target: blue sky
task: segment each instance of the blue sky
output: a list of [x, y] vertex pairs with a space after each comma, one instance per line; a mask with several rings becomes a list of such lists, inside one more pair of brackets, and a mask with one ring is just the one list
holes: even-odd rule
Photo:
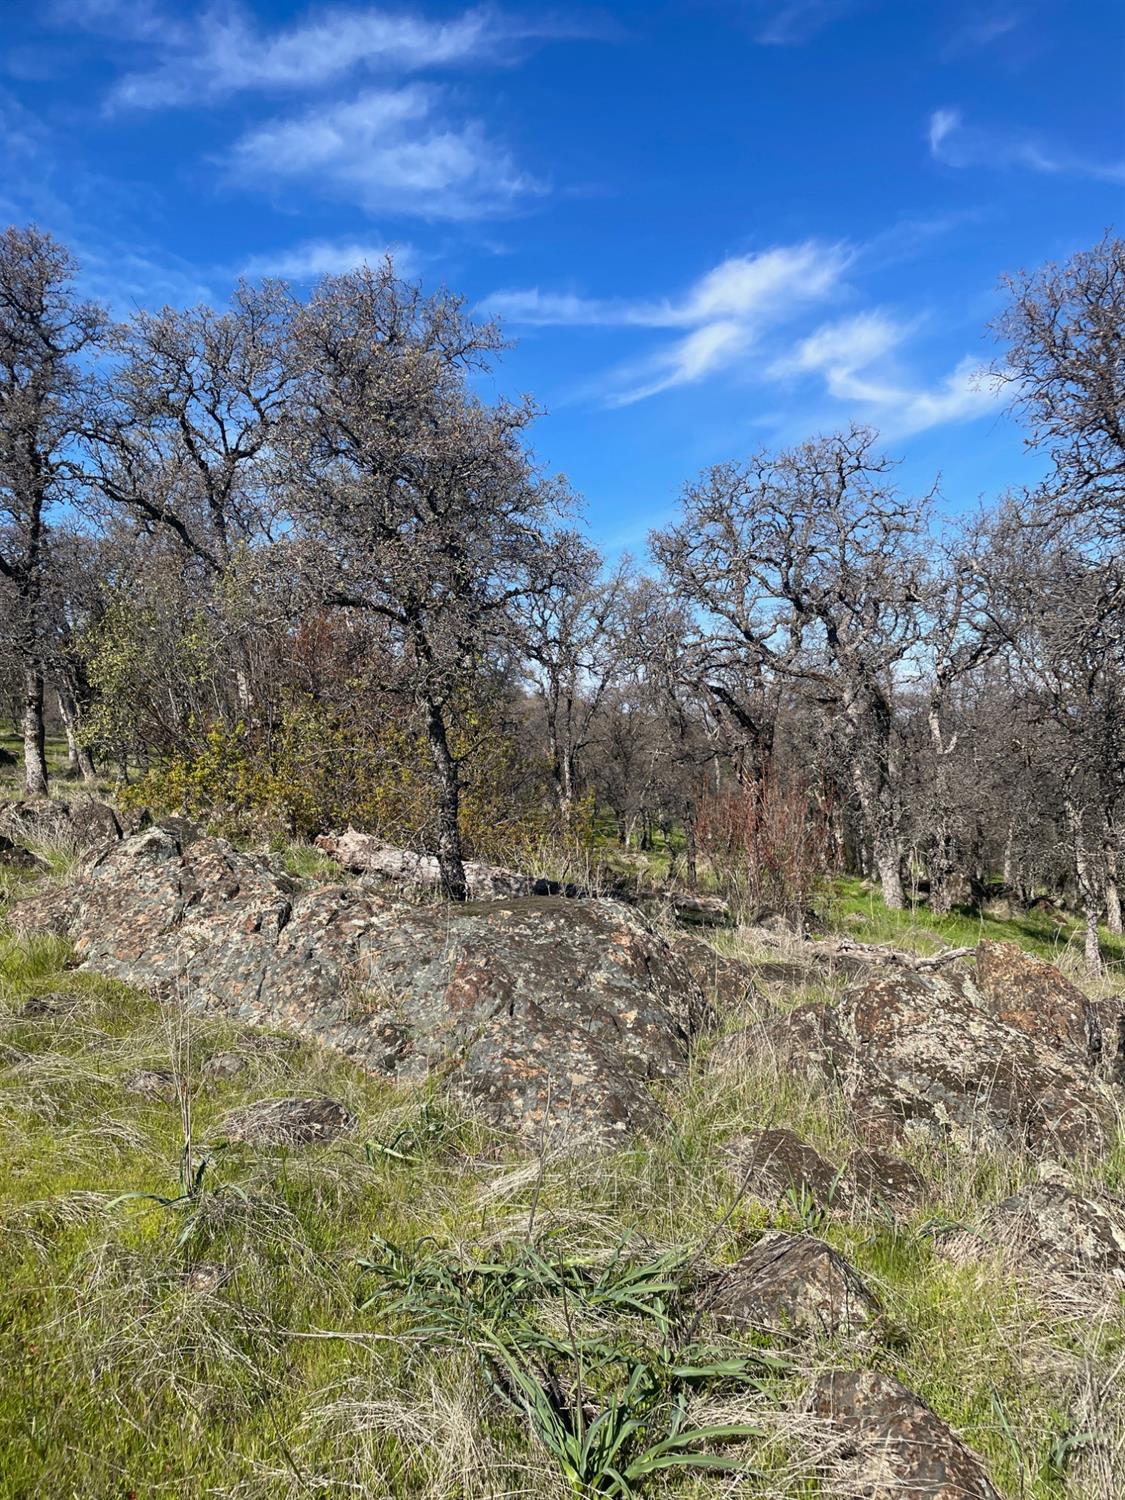
[[706, 464], [864, 419], [903, 461], [902, 483], [924, 489], [939, 472], [944, 503], [955, 511], [1031, 477], [1035, 468], [981, 369], [996, 351], [985, 326], [1001, 307], [1000, 273], [1073, 253], [1125, 218], [1125, 4], [1117, 0], [757, 0], [407, 8], [140, 0], [5, 0], [0, 48], [0, 218], [50, 227], [80, 255], [85, 283], [122, 313], [132, 305], [222, 300], [238, 274], [284, 274], [300, 284], [395, 246], [404, 270], [500, 315], [516, 346], [503, 360], [496, 388], [533, 394], [547, 410], [535, 433], [538, 453], [586, 496], [589, 528], [607, 548], [641, 550], [647, 528], [669, 516], [681, 485]]

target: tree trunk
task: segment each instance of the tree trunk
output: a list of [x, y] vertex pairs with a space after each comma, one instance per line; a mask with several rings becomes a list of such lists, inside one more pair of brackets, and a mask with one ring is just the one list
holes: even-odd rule
[[68, 752], [71, 765], [78, 769], [84, 782], [91, 785], [96, 779], [96, 771], [91, 753], [81, 742], [79, 718], [76, 701], [68, 689], [60, 688], [58, 692], [59, 709], [64, 723], [68, 744]]
[[48, 775], [45, 751], [44, 690], [42, 675], [33, 668], [27, 668], [24, 673], [23, 696], [23, 730], [26, 796], [38, 798], [48, 796]]
[[1105, 848], [1106, 875], [1105, 886], [1106, 926], [1113, 935], [1121, 935], [1123, 931], [1122, 901], [1118, 876], [1118, 860], [1116, 847], [1111, 844]]
[[851, 735], [852, 777], [869, 838], [885, 905], [892, 910], [903, 910], [906, 906], [902, 876], [903, 853], [896, 810], [896, 775], [892, 752], [892, 728], [890, 708], [886, 701], [870, 698], [865, 702], [858, 700], [850, 705], [848, 713]]
[[902, 873], [902, 863], [901, 852], [896, 841], [877, 843], [875, 849], [875, 860], [879, 875], [882, 897], [887, 908], [893, 910], [903, 910], [906, 904]]
[[1084, 947], [1087, 972], [1094, 977], [1102, 975], [1102, 967], [1098, 931], [1099, 906], [1096, 873], [1092, 867], [1086, 844], [1082, 811], [1068, 798], [1064, 804], [1072, 839], [1072, 848], [1078, 898], [1085, 920], [1085, 932]]
[[427, 737], [438, 781], [438, 821], [436, 853], [441, 871], [444, 892], [448, 899], [462, 901], [469, 897], [463, 858], [459, 819], [460, 809], [460, 773], [456, 760], [450, 750], [444, 718], [440, 706], [432, 702], [427, 705]]

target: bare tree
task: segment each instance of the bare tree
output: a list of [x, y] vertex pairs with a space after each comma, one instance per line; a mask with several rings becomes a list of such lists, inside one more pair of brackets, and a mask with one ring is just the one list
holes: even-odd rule
[[530, 404], [488, 406], [470, 392], [466, 378], [501, 347], [496, 327], [470, 321], [458, 301], [445, 293], [430, 297], [396, 277], [391, 260], [323, 281], [297, 319], [295, 336], [302, 375], [297, 401], [281, 438], [293, 523], [321, 543], [327, 567], [324, 598], [337, 606], [374, 612], [384, 619], [404, 661], [402, 684], [421, 716], [437, 782], [437, 854], [448, 896], [466, 896], [460, 823], [463, 751], [456, 749], [452, 730], [491, 654], [508, 650], [517, 607], [538, 587], [547, 520], [560, 503], [560, 488], [537, 475], [521, 441], [533, 414]]
[[581, 757], [594, 736], [602, 703], [626, 668], [623, 636], [629, 577], [628, 562], [603, 577], [601, 555], [573, 532], [564, 532], [541, 560], [542, 585], [528, 598], [522, 648], [526, 659], [528, 680], [540, 706], [549, 747], [552, 785], [563, 827], [570, 822], [579, 792]]
[[947, 913], [959, 895], [974, 899], [972, 862], [968, 845], [964, 779], [956, 774], [958, 756], [964, 756], [973, 721], [958, 694], [971, 674], [997, 652], [1002, 641], [989, 612], [989, 601], [979, 554], [986, 545], [978, 522], [970, 522], [942, 543], [936, 565], [931, 570], [920, 598], [924, 622], [924, 640], [918, 658], [922, 676], [927, 746], [926, 773], [916, 795], [929, 814], [925, 835], [930, 908]]
[[1013, 299], [995, 327], [1008, 348], [995, 373], [1013, 384], [1014, 407], [1029, 423], [1028, 445], [1047, 450], [1054, 463], [1053, 496], [1070, 514], [1110, 521], [1118, 536], [1125, 513], [1125, 241], [1108, 232], [1098, 244], [1062, 265], [1049, 264], [1032, 273], [1021, 272], [1004, 280]]
[[904, 902], [898, 749], [892, 707], [895, 671], [917, 641], [923, 568], [920, 552], [930, 498], [902, 498], [890, 482], [892, 462], [876, 453], [873, 432], [855, 427], [847, 433], [712, 469], [684, 491], [681, 522], [653, 536], [653, 549], [674, 591], [710, 617], [714, 638], [730, 659], [741, 659], [747, 679], [766, 676], [786, 682], [838, 722], [845, 734], [853, 787], [863, 813], [887, 906], [900, 909]]
[[73, 442], [83, 426], [87, 392], [80, 361], [100, 346], [108, 324], [101, 308], [79, 298], [74, 287], [76, 267], [68, 252], [47, 234], [35, 228], [12, 228], [0, 235], [0, 577], [11, 597], [13, 644], [20, 663], [26, 791], [36, 797], [48, 791], [44, 720], [46, 632], [44, 616], [50, 558], [52, 512], [70, 498], [81, 479]]
[[1029, 550], [1018, 518], [1009, 516], [995, 527], [992, 583], [999, 618], [1005, 620], [1011, 669], [1016, 676], [1020, 710], [1035, 728], [1034, 754], [1054, 782], [1053, 799], [1066, 834], [1074, 879], [1086, 927], [1086, 960], [1092, 974], [1101, 970], [1097, 922], [1107, 898], [1112, 915], [1116, 904], [1112, 860], [1115, 815], [1125, 788], [1125, 571], [1116, 559], [1092, 559], [1065, 541], [1036, 553]]
[[291, 301], [279, 282], [256, 287], [242, 282], [235, 291], [229, 311], [219, 313], [205, 306], [181, 312], [167, 307], [155, 314], [141, 310], [115, 334], [114, 345], [120, 358], [92, 420], [89, 436], [97, 463], [96, 479], [105, 498], [128, 511], [143, 532], [166, 532], [207, 574], [222, 575], [239, 548], [268, 532], [272, 503], [263, 457], [282, 412], [293, 372], [288, 346]]

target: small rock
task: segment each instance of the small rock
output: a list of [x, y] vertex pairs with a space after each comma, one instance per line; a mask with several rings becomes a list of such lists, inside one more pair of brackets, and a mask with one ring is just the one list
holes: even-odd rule
[[291, 1146], [327, 1143], [355, 1126], [355, 1118], [343, 1104], [326, 1097], [312, 1098], [290, 1098], [260, 1101], [225, 1116], [219, 1131], [232, 1141], [273, 1146]]
[[831, 1371], [816, 1380], [808, 1395], [810, 1414], [829, 1423], [839, 1438], [839, 1445], [829, 1461], [832, 1491], [853, 1500], [1001, 1500], [978, 1458], [954, 1434], [947, 1424], [913, 1393], [891, 1377], [872, 1371]]
[[831, 1037], [826, 1044], [830, 1062], [849, 1099], [856, 1129], [868, 1144], [890, 1148], [917, 1136], [937, 1144], [950, 1137], [973, 1150], [983, 1145], [1024, 1148], [1046, 1154], [1098, 1155], [1105, 1153], [1114, 1130], [1114, 1105], [1108, 1091], [1092, 1077], [1080, 1056], [1071, 1049], [1057, 1049], [990, 1014], [978, 990], [966, 975], [928, 975], [896, 969], [879, 971], [845, 998], [832, 1019], [847, 1045], [841, 1050]]
[[1051, 1271], [1068, 1276], [1088, 1274], [1109, 1276], [1116, 1281], [1125, 1281], [1125, 1201], [1106, 1193], [1083, 1196], [1056, 1181], [1039, 1181], [1000, 1203], [990, 1216], [989, 1227], [1013, 1236], [1018, 1251]]
[[55, 992], [29, 997], [20, 1011], [21, 1017], [27, 1019], [48, 1019], [62, 1015], [70, 1015], [76, 1008], [78, 1003], [75, 997]]
[[0, 868], [39, 871], [49, 868], [46, 862], [23, 846], [15, 843], [0, 833]]
[[752, 1132], [732, 1140], [726, 1147], [726, 1153], [730, 1158], [732, 1175], [747, 1195], [771, 1206], [790, 1195], [809, 1200], [818, 1208], [842, 1207], [849, 1197], [848, 1189], [840, 1172], [789, 1129], [767, 1129]]
[[761, 1332], [807, 1338], [860, 1333], [880, 1317], [881, 1306], [852, 1266], [831, 1247], [812, 1237], [775, 1232], [764, 1236], [738, 1263], [718, 1275], [705, 1292], [703, 1306], [727, 1332]]
[[845, 1171], [855, 1199], [878, 1208], [885, 1208], [896, 1214], [910, 1214], [926, 1199], [929, 1186], [923, 1176], [901, 1158], [875, 1148], [869, 1147], [856, 1150], [848, 1159]]
[[237, 1052], [228, 1050], [214, 1053], [203, 1062], [201, 1072], [204, 1077], [216, 1080], [229, 1080], [244, 1072], [248, 1066], [246, 1057]]
[[185, 1271], [182, 1278], [182, 1284], [186, 1290], [204, 1295], [216, 1293], [232, 1276], [232, 1269], [216, 1262], [197, 1262]]
[[173, 1073], [163, 1070], [135, 1069], [124, 1077], [123, 1086], [127, 1092], [148, 1097], [156, 1097], [171, 1101], [176, 1097], [176, 1080]]

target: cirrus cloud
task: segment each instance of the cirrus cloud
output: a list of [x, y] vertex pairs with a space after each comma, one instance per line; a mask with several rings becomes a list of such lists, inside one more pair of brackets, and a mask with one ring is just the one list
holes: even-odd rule
[[541, 185], [517, 169], [508, 151], [489, 137], [480, 121], [453, 122], [442, 114], [443, 93], [434, 86], [415, 83], [399, 88], [367, 90], [355, 98], [265, 122], [238, 139], [228, 157], [229, 172], [241, 185], [264, 189], [291, 187], [345, 198], [371, 212], [392, 211], [434, 219], [475, 217], [502, 210], [519, 197], [544, 191]]

